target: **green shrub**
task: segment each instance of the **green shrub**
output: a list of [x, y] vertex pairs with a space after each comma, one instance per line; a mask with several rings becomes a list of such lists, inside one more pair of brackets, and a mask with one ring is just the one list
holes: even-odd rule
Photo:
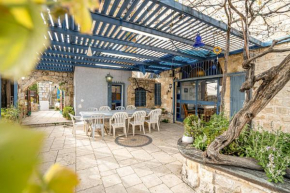
[[71, 120], [70, 116], [68, 115], [70, 114], [74, 115], [75, 113], [73, 107], [67, 106], [68, 107], [64, 107], [63, 111], [62, 115], [63, 113], [63, 117], [69, 120]]
[[14, 107], [9, 107], [11, 108], [2, 108], [1, 111], [1, 117], [5, 119], [6, 121], [11, 122], [20, 122], [20, 111], [19, 109]]
[[164, 119], [160, 122], [167, 123], [169, 123], [169, 120], [168, 119]]
[[[256, 130], [252, 128], [245, 127], [241, 133], [239, 137], [221, 151], [222, 154], [237, 156], [242, 157], [248, 157], [255, 158], [264, 169], [269, 180], [275, 183], [284, 181], [283, 175], [285, 175], [286, 168], [290, 166], [290, 134], [281, 132], [280, 130], [274, 133], [269, 132], [264, 130], [260, 127]], [[223, 114], [219, 115], [213, 115], [209, 122], [205, 122], [200, 119], [195, 115], [189, 116], [184, 120], [185, 136], [194, 136], [194, 141], [192, 145], [196, 148], [205, 151], [210, 143], [218, 136], [227, 130], [230, 122]]]

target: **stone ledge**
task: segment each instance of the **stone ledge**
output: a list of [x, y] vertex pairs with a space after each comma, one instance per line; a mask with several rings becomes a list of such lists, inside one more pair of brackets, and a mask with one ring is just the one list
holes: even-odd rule
[[[257, 192], [277, 192], [290, 193], [290, 179], [285, 178], [283, 183], [275, 184], [268, 181], [266, 174], [262, 171], [257, 171], [249, 169], [237, 167], [220, 165], [210, 164], [204, 163], [202, 156], [202, 151], [196, 149], [189, 144], [185, 144], [181, 142], [180, 138], [177, 143], [178, 148], [181, 154], [186, 158], [183, 167], [183, 180], [190, 186], [194, 189], [200, 192], [206, 191], [211, 192], [221, 192], [217, 189], [226, 188], [214, 183], [219, 178], [213, 175], [216, 174], [218, 176], [225, 176], [225, 181], [231, 181], [236, 183], [234, 184], [243, 184], [244, 190], [237, 190], [237, 192], [248, 192], [249, 188], [257, 189]], [[202, 173], [210, 173], [205, 178]], [[212, 180], [208, 181], [212, 173]], [[191, 181], [196, 180], [195, 183]], [[204, 185], [207, 184], [205, 189]], [[224, 184], [230, 184], [229, 182]], [[244, 183], [246, 185], [244, 188]], [[232, 192], [233, 190], [229, 191]]]

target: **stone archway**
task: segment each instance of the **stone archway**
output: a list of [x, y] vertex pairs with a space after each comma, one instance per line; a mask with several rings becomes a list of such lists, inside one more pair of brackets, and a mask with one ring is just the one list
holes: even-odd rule
[[25, 105], [25, 93], [29, 86], [30, 86], [37, 82], [44, 81], [51, 81], [51, 82], [59, 84], [64, 91], [65, 89], [65, 106], [73, 106], [74, 87], [73, 86], [73, 73], [63, 72], [43, 71], [39, 70], [35, 70], [27, 77], [18, 81], [18, 103], [20, 107], [24, 107]]

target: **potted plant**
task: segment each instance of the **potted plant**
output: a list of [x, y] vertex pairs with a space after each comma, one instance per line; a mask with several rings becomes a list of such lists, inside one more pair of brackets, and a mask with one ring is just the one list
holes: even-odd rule
[[202, 120], [197, 116], [193, 115], [191, 115], [184, 119], [184, 134], [182, 138], [182, 142], [185, 143], [193, 143], [194, 139], [194, 136], [197, 136], [201, 131], [202, 133], [203, 124]]

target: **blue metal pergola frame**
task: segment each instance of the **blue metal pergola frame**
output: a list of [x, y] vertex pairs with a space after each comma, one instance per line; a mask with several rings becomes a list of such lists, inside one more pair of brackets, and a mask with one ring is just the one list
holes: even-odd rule
[[[100, 9], [91, 13], [93, 24], [92, 35], [82, 34], [79, 32], [80, 26], [75, 24], [73, 17], [66, 15], [64, 20], [53, 21], [50, 16], [49, 12], [43, 13], [44, 22], [50, 26], [49, 31], [44, 37], [51, 39], [51, 43], [43, 54], [39, 55], [40, 59], [37, 69], [48, 70], [73, 72], [75, 66], [79, 66], [123, 70], [138, 71], [140, 66], [144, 66], [147, 72], [152, 72], [157, 73], [198, 62], [212, 59], [215, 55], [212, 51], [213, 47], [220, 46], [224, 51], [225, 43], [225, 39], [220, 39], [217, 46], [213, 37], [215, 33], [225, 35], [227, 29], [227, 25], [195, 10], [179, 3], [173, 0], [104, 0]], [[243, 37], [241, 32], [231, 28], [231, 46], [230, 51], [234, 52], [243, 48]], [[160, 39], [122, 30], [120, 27], [125, 27], [142, 32], [164, 37], [169, 39], [169, 41], [161, 40]], [[203, 39], [205, 46], [200, 48], [194, 48], [195, 36], [199, 33]], [[262, 42], [252, 37], [250, 39], [251, 46], [262, 46]], [[94, 55], [90, 57], [86, 55], [89, 45]], [[110, 56], [101, 53], [119, 54], [119, 56]]]

